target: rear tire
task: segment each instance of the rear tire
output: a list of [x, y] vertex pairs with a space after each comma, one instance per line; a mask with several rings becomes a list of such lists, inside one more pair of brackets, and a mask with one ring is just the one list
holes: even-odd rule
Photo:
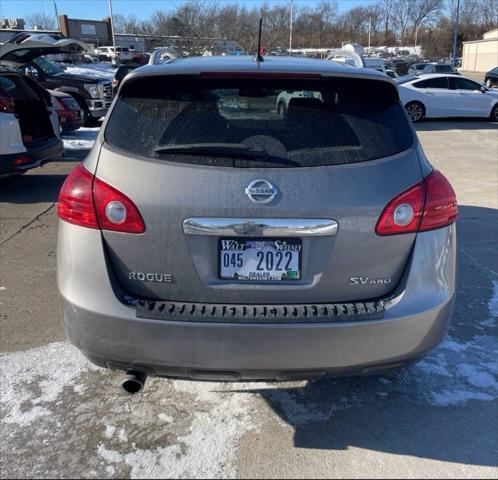
[[405, 107], [410, 118], [413, 123], [416, 123], [423, 119], [425, 115], [425, 109], [424, 105], [420, 102], [416, 101], [412, 101], [405, 105]]
[[498, 103], [496, 104], [495, 104], [491, 112], [490, 116], [490, 120], [494, 122], [498, 122]]

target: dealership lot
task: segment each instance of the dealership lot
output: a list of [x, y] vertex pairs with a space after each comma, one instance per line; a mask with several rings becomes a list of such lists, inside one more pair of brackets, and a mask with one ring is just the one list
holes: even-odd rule
[[32, 171], [18, 179], [0, 179], [0, 331], [1, 369], [7, 381], [1, 382], [1, 478], [35, 476], [56, 477], [210, 477], [214, 476], [323, 477], [497, 477], [498, 441], [498, 338], [498, 262], [495, 240], [498, 236], [498, 123], [463, 121], [425, 121], [416, 127], [429, 160], [451, 180], [461, 205], [458, 226], [458, 295], [453, 324], [447, 340], [421, 363], [399, 373], [383, 377], [320, 380], [315, 382], [222, 384], [149, 379], [144, 394], [128, 398], [117, 388], [120, 374], [94, 368], [64, 339], [55, 285], [56, 196], [66, 174], [86, 152], [96, 134], [96, 129], [84, 129], [66, 140], [66, 159]]

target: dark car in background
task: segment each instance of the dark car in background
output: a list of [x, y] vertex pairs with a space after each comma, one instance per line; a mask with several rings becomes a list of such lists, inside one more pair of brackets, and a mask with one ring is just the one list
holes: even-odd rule
[[391, 61], [389, 65], [386, 65], [386, 67], [395, 71], [398, 76], [403, 76], [408, 74], [409, 68], [409, 64], [405, 60], [399, 59], [395, 59]]
[[494, 86], [498, 86], [498, 67], [496, 67], [486, 73], [485, 78], [484, 80], [487, 87], [490, 88]]
[[429, 63], [425, 62], [427, 63], [418, 63], [412, 64], [409, 68], [408, 74], [411, 75], [417, 75], [421, 74], [427, 65]]
[[440, 74], [444, 74], [461, 75], [451, 64], [447, 63], [428, 63], [420, 73], [421, 74], [430, 74], [435, 73]]
[[113, 96], [115, 95], [118, 89], [121, 82], [129, 72], [139, 67], [141, 65], [135, 64], [129, 64], [125, 65], [122, 65], [117, 68], [114, 78], [112, 81], [112, 90]]

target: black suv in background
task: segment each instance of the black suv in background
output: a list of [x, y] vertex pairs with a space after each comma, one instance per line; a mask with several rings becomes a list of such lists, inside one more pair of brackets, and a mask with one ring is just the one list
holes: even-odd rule
[[487, 87], [490, 88], [494, 86], [498, 86], [498, 67], [496, 67], [486, 73], [485, 78], [484, 80]]
[[141, 66], [137, 64], [125, 64], [127, 65], [123, 65], [119, 66], [115, 73], [114, 80], [113, 78], [112, 85], [112, 90], [113, 96], [116, 95], [118, 89], [121, 82], [128, 73], [137, 68]]
[[38, 57], [29, 62], [26, 66], [34, 77], [47, 89], [59, 91], [70, 94], [78, 103], [83, 113], [83, 122], [86, 126], [93, 121], [105, 116], [110, 106], [112, 99], [112, 86], [110, 80], [83, 75], [67, 73], [62, 68], [43, 57]]

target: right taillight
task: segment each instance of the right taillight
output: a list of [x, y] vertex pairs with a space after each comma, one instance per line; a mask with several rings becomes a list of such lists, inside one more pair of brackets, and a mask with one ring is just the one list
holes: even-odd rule
[[103, 181], [95, 177], [80, 164], [68, 176], [61, 189], [58, 201], [58, 217], [66, 221], [83, 227], [115, 231], [125, 233], [143, 233], [145, 229], [145, 224], [136, 206], [128, 197]]
[[438, 171], [434, 171], [421, 182], [403, 192], [389, 202], [380, 216], [376, 226], [376, 233], [381, 236], [411, 233], [436, 229], [452, 224], [457, 219], [457, 204], [455, 192], [447, 179]]
[[420, 226], [418, 231], [427, 231], [443, 227], [454, 223], [457, 218], [458, 212], [456, 195], [449, 181], [438, 171], [433, 171], [430, 175], [425, 178], [424, 182], [426, 186], [426, 195], [424, 212]]

